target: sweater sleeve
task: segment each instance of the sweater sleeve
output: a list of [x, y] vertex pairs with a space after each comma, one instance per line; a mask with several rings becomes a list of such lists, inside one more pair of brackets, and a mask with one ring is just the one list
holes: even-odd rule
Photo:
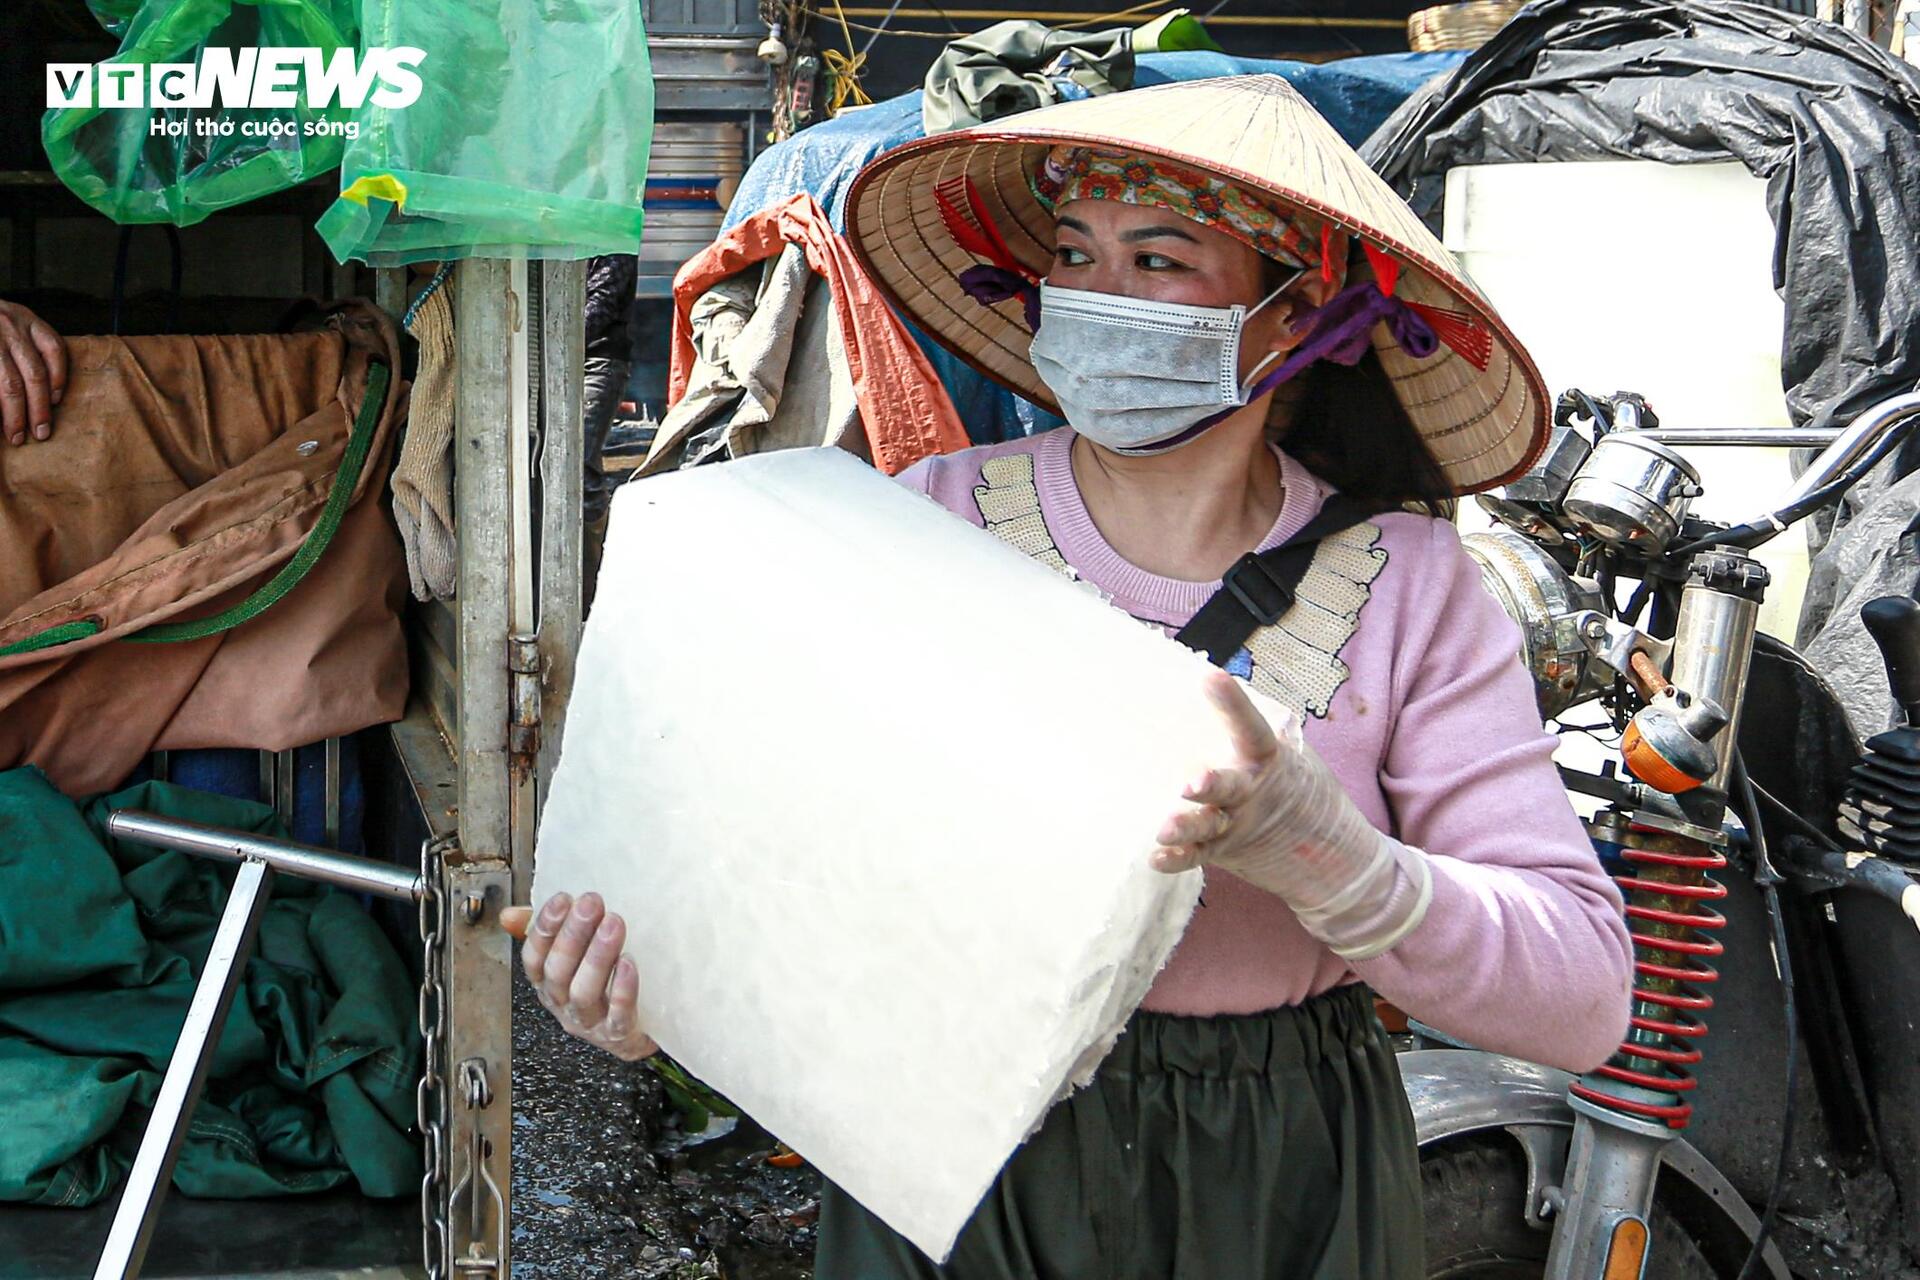
[[1395, 676], [1397, 709], [1380, 777], [1399, 840], [1428, 854], [1433, 896], [1422, 922], [1388, 952], [1352, 966], [1377, 992], [1420, 1021], [1482, 1048], [1580, 1072], [1604, 1062], [1627, 1030], [1632, 956], [1618, 892], [1603, 870], [1553, 768], [1554, 737], [1542, 730], [1530, 679], [1517, 659], [1519, 631], [1488, 592], [1450, 524], [1435, 520], [1421, 579], [1400, 619]]
[[931, 487], [935, 457], [928, 457], [920, 460], [892, 477], [900, 485], [924, 496], [931, 496]]

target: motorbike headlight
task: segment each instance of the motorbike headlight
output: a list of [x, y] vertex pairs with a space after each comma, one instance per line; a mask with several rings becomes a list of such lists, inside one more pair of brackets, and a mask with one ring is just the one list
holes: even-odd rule
[[1536, 696], [1543, 719], [1552, 718], [1611, 684], [1612, 671], [1594, 657], [1579, 631], [1579, 618], [1601, 608], [1602, 596], [1596, 584], [1568, 573], [1538, 544], [1519, 533], [1504, 529], [1466, 535], [1461, 544], [1479, 566], [1484, 584], [1522, 631], [1520, 659], [1535, 682]]

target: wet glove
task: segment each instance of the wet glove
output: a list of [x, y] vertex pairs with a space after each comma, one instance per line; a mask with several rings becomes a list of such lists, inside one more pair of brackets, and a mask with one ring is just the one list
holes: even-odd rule
[[1285, 900], [1308, 931], [1346, 961], [1369, 960], [1393, 947], [1422, 921], [1433, 889], [1427, 855], [1378, 831], [1357, 808], [1320, 757], [1304, 740], [1299, 719], [1290, 715], [1276, 728], [1263, 716], [1234, 677], [1218, 671], [1208, 676], [1207, 693], [1228, 724], [1237, 760], [1233, 766], [1209, 770], [1183, 793], [1195, 805], [1172, 816], [1161, 827], [1151, 865], [1170, 874], [1204, 865], [1217, 866]]

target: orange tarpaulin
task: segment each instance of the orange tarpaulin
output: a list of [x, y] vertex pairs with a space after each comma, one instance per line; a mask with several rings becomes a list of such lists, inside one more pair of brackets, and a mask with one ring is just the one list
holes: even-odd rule
[[685, 393], [694, 361], [691, 313], [695, 300], [721, 281], [782, 252], [788, 243], [801, 246], [811, 269], [827, 280], [872, 458], [882, 473], [896, 474], [924, 457], [965, 449], [971, 443], [947, 393], [923, 353], [857, 263], [847, 242], [833, 230], [827, 215], [811, 195], [802, 193], [759, 213], [727, 231], [682, 267], [675, 279], [669, 403], [677, 402]]

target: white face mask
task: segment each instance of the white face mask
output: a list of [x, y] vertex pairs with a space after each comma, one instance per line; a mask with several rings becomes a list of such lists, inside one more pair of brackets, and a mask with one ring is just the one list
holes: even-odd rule
[[1040, 325], [1031, 342], [1030, 357], [1037, 373], [1055, 395], [1063, 415], [1077, 431], [1109, 449], [1137, 454], [1162, 453], [1192, 440], [1203, 430], [1248, 402], [1248, 388], [1278, 353], [1270, 353], [1243, 382], [1239, 372], [1243, 323], [1306, 273], [1301, 271], [1255, 306], [1210, 307], [1163, 302], [1040, 284]]

